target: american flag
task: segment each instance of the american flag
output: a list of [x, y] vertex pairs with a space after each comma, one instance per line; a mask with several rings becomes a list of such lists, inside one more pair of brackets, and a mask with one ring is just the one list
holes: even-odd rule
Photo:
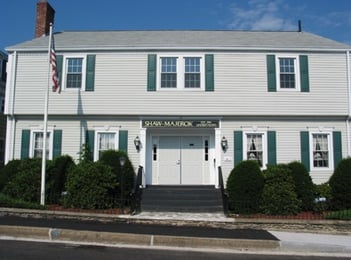
[[54, 36], [52, 35], [51, 41], [50, 52], [50, 61], [52, 69], [52, 75], [53, 87], [53, 91], [56, 92], [60, 93], [61, 91], [58, 77], [57, 64], [55, 48], [54, 40]]

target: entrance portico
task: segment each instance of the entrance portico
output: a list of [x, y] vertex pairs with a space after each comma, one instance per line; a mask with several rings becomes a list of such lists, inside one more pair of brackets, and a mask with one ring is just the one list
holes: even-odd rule
[[216, 167], [220, 166], [221, 158], [220, 139], [220, 120], [195, 120], [191, 119], [183, 120], [168, 120], [153, 119], [151, 120], [141, 120], [140, 138], [142, 145], [140, 152], [140, 165], [144, 167], [145, 173], [143, 182], [143, 186], [150, 185], [218, 185], [217, 171]]

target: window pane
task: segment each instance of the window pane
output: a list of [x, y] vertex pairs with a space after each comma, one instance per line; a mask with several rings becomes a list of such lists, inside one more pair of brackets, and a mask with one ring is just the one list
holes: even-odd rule
[[281, 58], [279, 59], [280, 77], [280, 88], [289, 88], [287, 89], [295, 88], [295, 81], [296, 83], [295, 74], [295, 58]]
[[177, 58], [173, 57], [164, 57], [166, 58], [161, 58], [161, 88], [176, 88], [177, 86]]
[[[34, 135], [34, 139], [33, 156], [35, 158], [42, 158], [43, 140], [43, 132], [35, 132]], [[49, 156], [49, 140], [50, 134], [48, 131], [47, 135], [46, 146], [46, 157], [48, 160]]]
[[115, 133], [99, 133], [99, 142], [98, 146], [99, 152], [99, 159], [100, 157], [102, 152], [108, 150], [115, 150]]
[[329, 167], [329, 160], [328, 141], [328, 135], [326, 134], [314, 134], [313, 137], [313, 163], [314, 167]]
[[247, 159], [250, 160], [256, 160], [261, 167], [263, 166], [263, 155], [262, 134], [248, 134], [247, 137]]
[[82, 70], [83, 58], [70, 58], [68, 59], [67, 60], [67, 70], [66, 87], [69, 88], [81, 88], [82, 82]]
[[192, 58], [185, 58], [185, 73], [184, 80], [185, 78], [184, 85], [185, 83], [184, 87], [187, 88], [200, 88], [200, 58], [196, 58], [190, 57]]

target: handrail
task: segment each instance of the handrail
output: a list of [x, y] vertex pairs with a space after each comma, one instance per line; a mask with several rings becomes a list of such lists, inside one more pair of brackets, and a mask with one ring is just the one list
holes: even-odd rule
[[133, 189], [131, 193], [131, 213], [132, 215], [136, 214], [140, 212], [141, 201], [142, 189], [141, 190], [142, 183], [142, 179], [143, 167], [141, 166], [139, 166], [137, 175], [135, 180]]
[[224, 214], [226, 215], [228, 214], [228, 210], [229, 206], [228, 205], [228, 196], [225, 190], [224, 185], [222, 170], [221, 166], [218, 166], [218, 175], [219, 187], [221, 191], [223, 206]]

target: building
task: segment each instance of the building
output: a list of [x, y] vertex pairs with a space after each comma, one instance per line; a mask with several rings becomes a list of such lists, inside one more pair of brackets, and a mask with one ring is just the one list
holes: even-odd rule
[[[61, 93], [51, 92], [49, 99], [48, 134], [49, 146], [47, 152], [50, 159], [62, 154], [68, 154], [77, 160], [83, 144], [88, 144], [96, 161], [101, 151], [108, 149], [119, 149], [127, 151], [135, 167], [141, 165], [144, 169], [143, 185], [159, 185], [168, 184], [203, 184], [218, 185], [217, 167], [221, 165], [225, 179], [236, 164], [242, 160], [251, 159], [257, 160], [263, 169], [268, 164], [286, 163], [297, 160], [303, 162], [308, 169], [314, 182], [319, 183], [327, 182], [339, 160], [351, 155], [350, 128], [351, 103], [350, 96], [350, 46], [303, 31], [279, 32], [239, 31], [175, 31], [76, 31], [58, 32], [54, 34]], [[43, 120], [45, 93], [48, 80], [48, 23], [53, 20], [54, 11], [45, 0], [38, 3], [37, 28], [41, 28], [34, 39], [7, 48], [9, 55], [8, 77], [5, 108], [7, 119], [6, 161], [21, 158], [42, 156]]]

